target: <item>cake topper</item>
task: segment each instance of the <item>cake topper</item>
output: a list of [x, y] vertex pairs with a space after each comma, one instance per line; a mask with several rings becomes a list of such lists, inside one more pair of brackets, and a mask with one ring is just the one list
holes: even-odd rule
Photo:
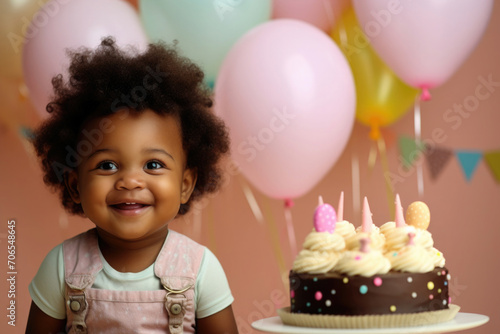
[[340, 195], [338, 207], [337, 211], [337, 221], [342, 221], [344, 220], [343, 217], [344, 197], [344, 192], [342, 191]]
[[362, 232], [369, 233], [372, 231], [373, 222], [372, 218], [372, 214], [369, 207], [368, 201], [366, 195], [364, 198], [363, 210], [362, 223]]
[[372, 241], [368, 238], [366, 237], [359, 239], [360, 245], [360, 252], [367, 253], [369, 252], [369, 243]]
[[406, 215], [406, 220], [407, 224], [423, 230], [427, 229], [430, 223], [430, 211], [427, 205], [419, 200], [415, 202], [411, 203], [407, 210]]
[[329, 204], [324, 203], [322, 198], [320, 195], [318, 201], [319, 202], [318, 206], [315, 211], [314, 216], [314, 227], [317, 232], [326, 232], [333, 233], [335, 229], [335, 225], [337, 221], [336, 213], [333, 207]]
[[400, 199], [399, 194], [396, 194], [395, 207], [395, 219], [396, 227], [402, 227], [406, 226], [406, 222], [405, 222], [403, 210]]
[[413, 232], [409, 232], [408, 235], [408, 239], [409, 237], [407, 244], [408, 246], [412, 246], [415, 245], [415, 241], [414, 241], [416, 234]]

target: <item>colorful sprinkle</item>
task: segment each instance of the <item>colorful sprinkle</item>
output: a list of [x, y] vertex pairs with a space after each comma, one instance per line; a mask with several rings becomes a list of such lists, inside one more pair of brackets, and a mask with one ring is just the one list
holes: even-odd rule
[[349, 282], [349, 279], [346, 277], [343, 278], [343, 283], [346, 284]]
[[432, 300], [434, 299], [434, 295], [430, 294], [432, 295], [429, 295], [429, 299]]
[[441, 272], [443, 276], [444, 274], [445, 276], [446, 272], [444, 270]]
[[412, 283], [413, 280], [412, 277], [408, 277], [407, 280], [408, 283]]
[[451, 304], [451, 297], [449, 297], [448, 300], [448, 304]]
[[373, 281], [374, 285], [378, 287], [381, 286], [383, 281], [382, 280], [380, 277], [375, 277]]
[[313, 279], [314, 282], [317, 282], [318, 280], [317, 276], [316, 278], [315, 276]]
[[357, 257], [356, 255], [354, 259], [357, 261], [361, 260], [361, 256], [359, 255], [357, 255]]
[[434, 288], [434, 283], [431, 281], [430, 280], [427, 284], [427, 287], [429, 290], [433, 290]]
[[317, 301], [321, 300], [323, 296], [322, 295], [321, 291], [317, 291], [315, 294], [315, 298]]
[[305, 285], [303, 289], [305, 290], [303, 291], [305, 291], [309, 290], [308, 289], [307, 285], [306, 287]]
[[417, 297], [417, 293], [416, 292], [412, 292], [411, 296], [413, 297], [411, 298], [416, 298]]
[[322, 311], [322, 309], [320, 308], [318, 308], [318, 313], [321, 313]]
[[331, 292], [332, 295], [335, 295], [336, 294], [336, 290], [332, 289]]
[[451, 279], [451, 275], [449, 274], [448, 273], [446, 277], [448, 281], [449, 280]]
[[311, 303], [309, 302], [307, 302], [306, 305], [308, 307], [310, 307]]
[[366, 294], [368, 290], [368, 287], [365, 285], [361, 285], [359, 289], [360, 293], [362, 294]]
[[293, 298], [295, 297], [295, 292], [296, 291], [292, 290], [290, 292], [290, 297]]
[[446, 305], [448, 303], [446, 302], [448, 301], [444, 300], [442, 301], [443, 305]]
[[447, 286], [448, 284], [447, 280], [446, 282], [445, 280], [444, 285]]
[[395, 305], [391, 305], [390, 307], [390, 311], [393, 312], [397, 311], [396, 310], [396, 306]]
[[437, 276], [441, 276], [441, 272], [437, 272]]
[[332, 303], [331, 302], [330, 300], [326, 300], [325, 303], [326, 306], [329, 307], [330, 307]]
[[442, 290], [440, 288], [437, 290], [439, 294], [440, 292], [441, 294]]

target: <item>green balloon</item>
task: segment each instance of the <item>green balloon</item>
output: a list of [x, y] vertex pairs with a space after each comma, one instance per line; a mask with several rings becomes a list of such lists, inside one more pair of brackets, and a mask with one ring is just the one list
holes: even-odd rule
[[205, 80], [208, 85], [213, 87], [217, 74], [225, 56], [238, 39], [252, 28], [271, 19], [272, 0], [139, 0], [139, 7], [140, 16], [148, 36], [153, 42], [162, 41], [169, 43], [177, 41], [177, 45], [182, 54], [198, 64], [205, 73]]

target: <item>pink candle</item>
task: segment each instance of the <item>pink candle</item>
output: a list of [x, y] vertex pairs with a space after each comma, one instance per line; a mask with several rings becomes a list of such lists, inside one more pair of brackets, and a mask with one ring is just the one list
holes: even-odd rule
[[372, 214], [370, 210], [367, 198], [368, 197], [364, 197], [363, 212], [362, 228], [362, 232], [369, 233], [372, 231], [373, 220], [372, 219]]
[[400, 199], [399, 194], [396, 194], [395, 207], [395, 217], [396, 227], [402, 227], [406, 226], [406, 222], [405, 222], [403, 210]]
[[343, 190], [340, 195], [340, 197], [337, 211], [337, 221], [343, 221], [343, 213], [344, 199], [344, 195]]

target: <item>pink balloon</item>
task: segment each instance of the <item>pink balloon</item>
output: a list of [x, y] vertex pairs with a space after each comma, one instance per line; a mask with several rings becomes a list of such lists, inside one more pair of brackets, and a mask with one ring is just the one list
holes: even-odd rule
[[215, 107], [217, 112], [226, 122], [229, 127], [232, 144], [232, 156], [242, 172], [253, 185], [270, 197], [283, 199], [296, 198], [306, 193], [320, 181], [341, 155], [352, 130], [355, 110], [355, 88], [352, 74], [346, 59], [331, 38], [310, 24], [295, 20], [281, 19], [261, 24], [244, 35], [233, 47], [224, 60], [215, 88]]
[[329, 33], [349, 4], [349, 0], [273, 0], [273, 19], [284, 18], [298, 19], [314, 25], [324, 31]]
[[424, 90], [423, 98], [431, 98], [427, 94], [427, 89], [439, 86], [449, 79], [452, 75], [461, 65], [476, 46], [485, 30], [492, 10], [494, 0], [420, 0], [416, 1], [408, 0], [395, 1], [391, 0], [353, 0], [355, 11], [360, 24], [372, 45], [378, 54], [386, 63], [403, 81], [412, 86]]
[[69, 60], [65, 52], [69, 49], [76, 49], [83, 46], [93, 48], [97, 47], [103, 37], [113, 36], [119, 46], [131, 45], [142, 50], [146, 48], [148, 40], [143, 30], [137, 13], [131, 5], [121, 0], [51, 0], [44, 5], [33, 17], [30, 24], [26, 30], [26, 43], [24, 47], [22, 56], [24, 79], [29, 91], [31, 101], [39, 113], [44, 117], [48, 115], [45, 108], [52, 95], [52, 88], [51, 81], [52, 77], [60, 73], [66, 77]]

